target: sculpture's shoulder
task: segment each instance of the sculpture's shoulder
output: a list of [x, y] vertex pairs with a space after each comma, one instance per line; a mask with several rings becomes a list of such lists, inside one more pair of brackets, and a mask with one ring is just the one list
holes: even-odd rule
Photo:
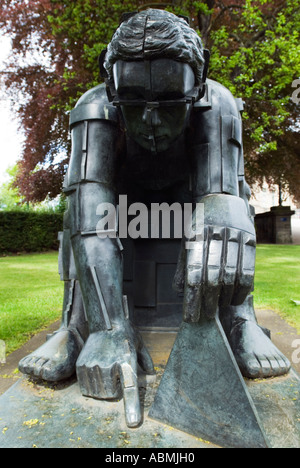
[[225, 99], [234, 99], [234, 98], [230, 90], [226, 87], [220, 83], [216, 81], [211, 79], [207, 79], [207, 83], [208, 87], [212, 90], [217, 94]]
[[73, 125], [78, 122], [86, 120], [103, 120], [112, 122], [117, 123], [119, 122], [118, 112], [116, 108], [110, 103], [107, 96], [105, 84], [100, 84], [84, 93], [77, 102], [74, 108], [70, 114], [70, 125]]
[[218, 107], [221, 111], [228, 114], [237, 115], [244, 110], [244, 101], [240, 98], [235, 98], [229, 89], [220, 83], [211, 79], [207, 79], [206, 86], [206, 91], [204, 97], [199, 101], [195, 105], [195, 110], [204, 110]]
[[102, 105], [109, 104], [108, 97], [107, 99], [106, 87], [104, 83], [102, 83], [86, 91], [79, 99], [76, 104], [75, 108], [81, 105], [94, 104], [98, 104]]

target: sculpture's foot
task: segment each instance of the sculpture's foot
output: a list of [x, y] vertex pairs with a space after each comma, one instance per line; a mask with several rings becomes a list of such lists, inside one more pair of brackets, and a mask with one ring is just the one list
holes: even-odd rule
[[238, 365], [243, 376], [249, 378], [261, 378], [281, 376], [287, 373], [291, 366], [289, 361], [277, 348], [263, 330], [257, 323], [247, 320], [240, 319], [232, 329], [228, 337], [229, 342]]
[[238, 365], [243, 376], [249, 378], [261, 378], [281, 376], [289, 372], [291, 365], [289, 361], [278, 349], [271, 341], [269, 331], [263, 328], [258, 325], [253, 304], [253, 296], [249, 294], [244, 303], [238, 306], [231, 306], [224, 308], [220, 308], [219, 313], [220, 320]]
[[40, 347], [35, 351], [22, 359], [19, 363], [19, 369], [22, 373], [51, 382], [57, 382], [68, 378], [74, 374], [76, 370], [76, 362], [84, 343], [81, 337], [76, 329], [61, 328], [56, 332]]
[[79, 357], [76, 366], [77, 376], [82, 395], [100, 399], [111, 399], [120, 398], [123, 394], [126, 422], [129, 427], [135, 427], [139, 425], [141, 421], [141, 414], [138, 387], [137, 368], [138, 362], [146, 373], [154, 374], [154, 370], [152, 360], [140, 337], [127, 322], [126, 324], [108, 331], [100, 331], [91, 334], [88, 339]]

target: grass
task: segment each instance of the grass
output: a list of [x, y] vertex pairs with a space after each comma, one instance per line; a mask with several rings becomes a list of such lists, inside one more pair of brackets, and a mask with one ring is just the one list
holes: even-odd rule
[[[25, 255], [0, 258], [0, 339], [5, 341], [8, 354], [21, 346], [33, 335], [54, 321], [60, 318], [62, 305], [63, 291], [63, 284], [58, 277], [57, 252], [49, 252], [49, 253]], [[255, 307], [275, 310], [292, 325], [300, 331], [300, 306], [295, 305], [292, 300], [300, 300], [300, 246], [290, 245], [258, 245], [257, 254], [254, 299], [255, 297]]]
[[300, 334], [300, 305], [296, 305], [291, 300], [296, 300], [300, 301], [300, 245], [259, 245], [257, 249], [254, 298], [255, 300], [255, 308], [263, 308], [271, 309], [277, 312], [290, 324], [296, 328]]
[[51, 323], [60, 318], [61, 314], [63, 291], [63, 284], [60, 280], [58, 273], [58, 256], [57, 252], [50, 252], [41, 254], [32, 254], [0, 258], [0, 339], [5, 341], [7, 355], [22, 346], [27, 340], [37, 332], [41, 330]]

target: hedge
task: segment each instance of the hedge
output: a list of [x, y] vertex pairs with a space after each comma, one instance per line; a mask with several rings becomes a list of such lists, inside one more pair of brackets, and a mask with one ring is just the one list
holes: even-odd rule
[[63, 222], [63, 215], [55, 213], [13, 211], [6, 212], [0, 212], [0, 253], [6, 253], [10, 252], [14, 253], [23, 251], [30, 252], [36, 252], [45, 250], [58, 249], [58, 232], [62, 230]]

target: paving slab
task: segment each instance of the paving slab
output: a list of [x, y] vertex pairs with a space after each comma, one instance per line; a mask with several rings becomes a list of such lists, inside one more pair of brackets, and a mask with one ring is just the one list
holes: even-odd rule
[[292, 369], [288, 375], [276, 378], [267, 379], [252, 381], [247, 379], [246, 383], [266, 434], [272, 448], [300, 448], [300, 381], [299, 374]]
[[123, 401], [103, 401], [87, 398], [82, 396], [76, 381], [70, 381], [68, 385], [59, 388], [48, 387], [23, 377], [0, 398], [0, 448], [33, 448], [127, 448], [209, 448], [213, 445], [149, 419], [147, 415], [150, 402], [147, 394], [140, 389], [144, 408], [144, 420], [142, 425], [135, 429], [129, 429], [125, 423]]
[[[122, 401], [107, 402], [83, 397], [75, 380], [71, 380], [62, 386], [49, 386], [23, 377], [0, 397], [0, 448], [78, 448], [135, 449], [180, 449], [219, 448], [218, 446], [150, 418], [148, 414], [159, 381], [145, 383], [140, 388], [144, 417], [142, 425], [135, 429], [130, 429], [126, 426]], [[276, 448], [300, 448], [300, 380], [296, 373], [292, 372], [287, 376], [265, 381], [247, 382], [248, 387], [271, 447]]]
[[[20, 374], [13, 374], [21, 358], [33, 350], [44, 341], [47, 333], [57, 329], [58, 322], [47, 330], [35, 337], [21, 349], [7, 357], [7, 363], [0, 365], [0, 374], [7, 376], [0, 379], [0, 391], [4, 392], [0, 398], [0, 448], [20, 447], [61, 448], [115, 448], [119, 449], [152, 448], [180, 449], [217, 448], [218, 446], [150, 418], [149, 411], [170, 353], [176, 338], [176, 333], [149, 332], [143, 334], [144, 340], [153, 358], [158, 377], [146, 380], [144, 376], [140, 376], [140, 388], [144, 419], [140, 428], [130, 429], [126, 426], [122, 401], [106, 402], [83, 397], [80, 393], [76, 379], [71, 379], [63, 384], [52, 386], [40, 381], [34, 381]], [[293, 369], [287, 376], [271, 379], [253, 381], [244, 379], [253, 400], [271, 447], [300, 448], [300, 394], [299, 363], [293, 363]], [[272, 338], [276, 345], [291, 359], [295, 350], [292, 345], [295, 339], [300, 339], [298, 332], [272, 311], [257, 311], [258, 323], [271, 329]], [[8, 374], [8, 368], [12, 370], [12, 375]]]

